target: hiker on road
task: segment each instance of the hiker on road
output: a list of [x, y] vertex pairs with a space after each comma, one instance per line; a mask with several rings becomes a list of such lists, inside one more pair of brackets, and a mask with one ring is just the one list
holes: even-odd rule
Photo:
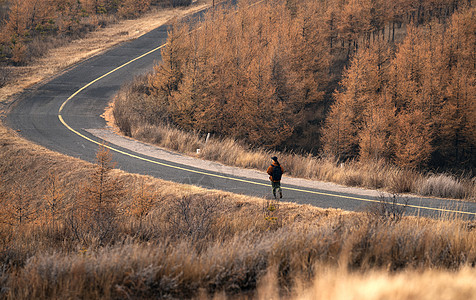
[[272, 159], [272, 164], [268, 167], [267, 172], [270, 176], [269, 178], [270, 178], [272, 184], [272, 188], [273, 194], [275, 199], [277, 199], [277, 195], [276, 192], [279, 191], [279, 198], [282, 198], [282, 191], [280, 182], [282, 177], [283, 172], [284, 174], [284, 169], [283, 169], [278, 161], [278, 157], [274, 156], [270, 159]]

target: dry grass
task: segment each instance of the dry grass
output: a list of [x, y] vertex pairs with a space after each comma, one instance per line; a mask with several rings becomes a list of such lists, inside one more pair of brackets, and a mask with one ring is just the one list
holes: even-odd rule
[[198, 147], [199, 149], [202, 143], [198, 137], [194, 135], [184, 135], [182, 131], [171, 127], [158, 127], [149, 125], [145, 125], [145, 126], [135, 129], [131, 136], [133, 136], [140, 140], [146, 141], [169, 149], [183, 153], [194, 153]]
[[365, 274], [339, 271], [338, 269], [322, 266], [317, 272], [316, 280], [313, 282], [311, 287], [304, 292], [297, 292], [294, 299], [326, 299], [345, 300], [349, 299], [390, 300], [418, 299], [425, 300], [464, 299], [476, 299], [476, 289], [474, 283], [476, 279], [476, 273], [474, 268], [465, 268], [459, 271], [440, 271], [436, 270], [416, 271], [409, 271], [397, 274], [390, 274], [383, 272], [372, 272]]
[[474, 186], [466, 186], [459, 179], [454, 177], [450, 175], [442, 174], [438, 174], [436, 175], [432, 175], [422, 180], [419, 187], [419, 193], [422, 195], [437, 195], [441, 197], [454, 198], [464, 198], [468, 196], [467, 193], [471, 193], [471, 188], [475, 189]]

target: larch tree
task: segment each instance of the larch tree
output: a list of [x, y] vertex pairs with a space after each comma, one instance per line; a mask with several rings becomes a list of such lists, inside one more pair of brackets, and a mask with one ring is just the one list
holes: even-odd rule
[[372, 135], [377, 134], [376, 129], [373, 128], [378, 125], [376, 106], [379, 101], [380, 108], [390, 109], [387, 113], [387, 116], [392, 114], [391, 110], [391, 106], [388, 102], [387, 97], [380, 97], [383, 91], [387, 80], [386, 70], [389, 64], [390, 50], [389, 45], [384, 42], [378, 42], [375, 47], [364, 47], [358, 50], [349, 68], [345, 73], [341, 83], [341, 89], [335, 93], [335, 104], [331, 107], [331, 111], [326, 121], [327, 123], [324, 131], [325, 151], [343, 159], [358, 158], [360, 150], [364, 146], [365, 157], [369, 157], [371, 153], [376, 153], [372, 148]]
[[[291, 135], [295, 127], [302, 123], [302, 111], [307, 105], [321, 101], [323, 97], [322, 89], [327, 85], [328, 61], [327, 56], [317, 56], [312, 53], [320, 52], [321, 44], [327, 45], [324, 39], [316, 32], [312, 14], [305, 18], [296, 17], [295, 23], [289, 27], [289, 22], [290, 14], [285, 5], [266, 5], [252, 8], [244, 6], [235, 14], [231, 15], [218, 9], [206, 17], [201, 30], [182, 35], [178, 42], [179, 29], [174, 30], [169, 38], [169, 44], [163, 52], [163, 63], [155, 68], [155, 73], [149, 77], [149, 87], [156, 98], [166, 97], [172, 121], [178, 126], [187, 130], [198, 130], [233, 136], [256, 145], [271, 147], [279, 145]], [[290, 43], [287, 38], [290, 33], [294, 37]]]
[[397, 126], [394, 134], [395, 154], [395, 161], [397, 165], [408, 168], [415, 168], [423, 166], [428, 161], [433, 150], [430, 141], [429, 137], [431, 133], [426, 118], [425, 113], [419, 110], [400, 112], [397, 119]]
[[444, 105], [441, 112], [440, 120], [442, 120], [441, 131], [441, 140], [444, 141], [441, 147], [441, 152], [443, 159], [450, 161], [450, 165], [466, 165], [471, 162], [474, 169], [475, 157], [474, 149], [476, 145], [474, 137], [476, 116], [474, 107], [476, 102], [476, 75], [474, 71], [476, 66], [476, 36], [474, 33], [476, 29], [476, 7], [469, 10], [453, 15], [450, 25], [445, 35], [445, 47], [442, 56], [444, 62], [443, 66], [447, 82], [445, 86], [444, 95]]
[[139, 229], [141, 229], [142, 225], [146, 218], [150, 213], [156, 204], [156, 200], [152, 188], [145, 183], [144, 179], [141, 179], [139, 183], [139, 187], [133, 190], [132, 201], [129, 212], [138, 222]]
[[390, 95], [386, 92], [383, 92], [376, 97], [374, 103], [370, 104], [365, 110], [362, 128], [359, 134], [360, 159], [365, 160], [375, 160], [384, 159], [389, 162], [393, 157], [395, 149], [392, 136], [396, 120], [395, 112], [396, 110]]
[[46, 180], [46, 193], [44, 197], [45, 217], [45, 223], [51, 226], [54, 231], [58, 229], [58, 222], [63, 215], [66, 208], [65, 197], [66, 193], [60, 179], [58, 175], [50, 171]]
[[183, 40], [186, 34], [186, 28], [183, 26], [179, 27], [175, 23], [173, 30], [170, 30], [168, 34], [168, 38], [166, 46], [162, 49], [161, 54], [163, 62], [164, 63], [154, 66], [154, 74], [149, 77], [149, 85], [152, 91], [156, 91], [156, 95], [165, 94], [165, 97], [169, 97], [173, 92], [177, 91], [179, 85], [183, 76], [183, 69], [182, 71], [184, 57], [187, 56], [186, 49], [183, 45]]
[[0, 211], [0, 222], [7, 225], [11, 226], [13, 228], [20, 228], [32, 222], [37, 218], [38, 208], [36, 204], [32, 195], [28, 193], [28, 191], [22, 183], [14, 183], [15, 188], [14, 188], [4, 194], [1, 200], [2, 208]]
[[434, 134], [432, 127], [432, 123], [430, 119], [431, 107], [428, 102], [430, 100], [423, 93], [423, 85], [426, 74], [424, 74], [424, 65], [426, 54], [426, 44], [421, 42], [424, 38], [423, 33], [413, 26], [408, 29], [408, 34], [404, 41], [398, 48], [395, 58], [392, 63], [390, 79], [390, 87], [393, 95], [397, 113], [397, 124], [394, 135], [395, 153], [395, 160], [398, 165], [409, 167], [421, 167], [429, 160], [432, 149], [432, 145]]
[[83, 196], [84, 206], [90, 222], [90, 230], [98, 235], [99, 240], [103, 242], [113, 234], [118, 216], [118, 205], [124, 194], [124, 185], [122, 181], [111, 173], [115, 165], [112, 161], [112, 157], [108, 148], [101, 144], [96, 155], [96, 164], [94, 169], [85, 188]]
[[349, 159], [355, 157], [358, 153], [358, 141], [357, 132], [352, 121], [355, 117], [355, 113], [353, 109], [353, 99], [342, 93], [336, 93], [335, 96], [337, 100], [331, 107], [323, 131], [324, 152], [327, 154], [343, 160]]

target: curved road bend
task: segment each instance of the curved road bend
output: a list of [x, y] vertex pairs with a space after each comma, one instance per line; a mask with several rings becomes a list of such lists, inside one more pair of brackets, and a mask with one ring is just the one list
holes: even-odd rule
[[[7, 125], [20, 132], [27, 139], [55, 151], [94, 163], [98, 144], [103, 140], [90, 133], [90, 129], [104, 129], [107, 123], [100, 116], [111, 99], [122, 84], [130, 80], [135, 76], [151, 71], [154, 61], [160, 60], [160, 46], [165, 44], [169, 25], [164, 25], [133, 41], [121, 44], [100, 55], [87, 60], [41, 86], [25, 92], [6, 118]], [[117, 163], [117, 167], [128, 172], [154, 176], [162, 179], [259, 197], [270, 197], [270, 188], [266, 173], [255, 173], [251, 176], [242, 170], [226, 167], [211, 169], [194, 163], [184, 164], [172, 159], [167, 160], [151, 154], [138, 153], [125, 147], [111, 144], [113, 158]], [[346, 210], [362, 210], [378, 200], [375, 192], [354, 194], [351, 189], [340, 188], [322, 189], [321, 184], [291, 179], [285, 177], [282, 182], [286, 201], [302, 204], [308, 204], [324, 208], [340, 208]], [[476, 219], [476, 203], [439, 199], [408, 197], [406, 214], [433, 216], [457, 214], [463, 218]], [[198, 17], [203, 13], [197, 13], [192, 17]], [[220, 164], [208, 163], [215, 166]]]

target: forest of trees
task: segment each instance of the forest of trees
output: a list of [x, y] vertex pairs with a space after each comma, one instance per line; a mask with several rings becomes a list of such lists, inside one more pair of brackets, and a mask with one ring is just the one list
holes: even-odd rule
[[468, 166], [475, 166], [476, 142], [476, 10], [473, 8], [454, 14], [446, 24], [432, 23], [424, 27], [409, 26], [405, 40], [395, 48], [392, 44], [383, 41], [359, 49], [345, 73], [339, 90], [335, 94], [335, 102], [332, 106], [323, 131], [325, 151], [344, 158], [379, 159], [393, 160], [399, 166], [418, 167], [428, 164], [435, 167], [453, 167], [464, 169]]
[[0, 63], [21, 65], [26, 63], [33, 58], [44, 54], [45, 49], [75, 37], [79, 37], [90, 31], [114, 21], [117, 18], [133, 18], [148, 10], [151, 6], [164, 5], [189, 5], [192, 0], [10, 0], [8, 1], [0, 1]]
[[170, 120], [182, 128], [189, 130], [193, 129], [233, 136], [255, 144], [271, 147], [281, 144], [291, 136], [295, 128], [302, 125], [306, 112], [306, 107], [323, 101], [324, 92], [329, 80], [324, 74], [328, 73], [330, 60], [328, 55], [315, 56], [314, 53], [329, 53], [329, 48], [318, 28], [311, 28], [318, 24], [312, 20], [306, 21], [310, 27], [308, 33], [302, 34], [303, 19], [295, 20], [284, 5], [271, 5], [266, 9], [262, 7], [248, 8], [244, 7], [232, 16], [223, 10], [210, 14], [203, 24], [202, 29], [187, 35], [188, 28], [182, 27], [171, 33], [168, 46], [162, 53], [164, 63], [155, 67], [155, 74], [149, 77], [148, 87], [154, 98], [167, 108], [165, 119]]
[[[151, 124], [164, 123], [173, 124], [185, 130], [195, 130], [233, 137], [255, 146], [278, 149], [304, 150], [331, 155], [343, 161], [350, 159], [382, 159], [400, 166], [474, 170], [476, 163], [476, 103], [475, 99], [476, 33], [475, 7], [471, 1], [461, 0], [390, 1], [376, 0], [346, 0], [320, 1], [269, 0], [257, 5], [241, 2], [237, 8], [217, 9], [207, 15], [197, 31], [185, 24], [177, 24], [170, 33], [168, 44], [162, 51], [163, 60], [143, 82], [143, 86], [135, 92], [141, 100], [130, 105], [130, 118]], [[130, 127], [132, 122], [118, 122]], [[121, 128], [127, 133], [132, 128]]]

